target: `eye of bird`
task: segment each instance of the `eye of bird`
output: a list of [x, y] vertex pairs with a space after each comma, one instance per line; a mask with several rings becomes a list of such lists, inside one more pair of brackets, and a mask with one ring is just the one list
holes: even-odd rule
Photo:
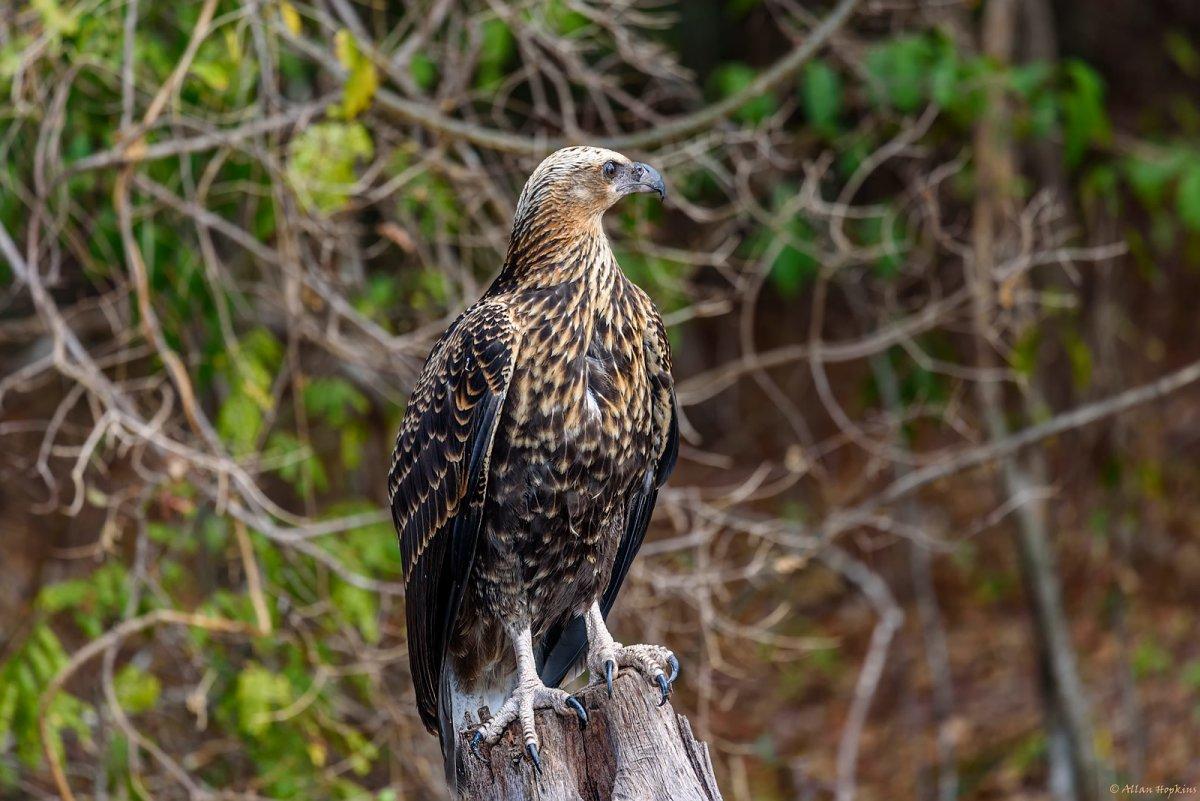
[[606, 178], [610, 179], [614, 178], [617, 172], [617, 164], [613, 161], [609, 160], [604, 164], [602, 170]]

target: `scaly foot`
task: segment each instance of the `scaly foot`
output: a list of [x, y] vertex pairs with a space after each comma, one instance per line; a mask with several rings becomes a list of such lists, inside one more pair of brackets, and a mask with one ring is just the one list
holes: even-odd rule
[[643, 644], [624, 646], [610, 639], [606, 642], [598, 642], [589, 650], [588, 665], [594, 683], [605, 682], [610, 697], [612, 697], [614, 672], [619, 668], [633, 668], [641, 673], [658, 687], [661, 697], [659, 705], [665, 704], [670, 696], [671, 688], [679, 673], [679, 662], [672, 652], [663, 646]]
[[478, 748], [481, 743], [493, 744], [498, 740], [511, 722], [519, 719], [523, 735], [526, 751], [532, 762], [536, 772], [541, 773], [542, 767], [539, 752], [539, 741], [535, 728], [534, 709], [551, 708], [560, 714], [576, 716], [582, 729], [588, 721], [587, 711], [578, 700], [565, 691], [547, 687], [535, 678], [517, 685], [500, 709], [474, 733], [470, 742], [471, 749], [478, 755]]

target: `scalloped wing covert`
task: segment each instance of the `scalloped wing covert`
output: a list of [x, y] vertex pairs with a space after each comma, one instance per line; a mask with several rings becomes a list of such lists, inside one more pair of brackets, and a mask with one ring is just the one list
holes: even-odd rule
[[388, 484], [393, 518], [400, 541], [405, 579], [409, 654], [419, 713], [430, 731], [438, 727], [439, 687], [447, 646], [470, 573], [481, 528], [492, 443], [512, 372], [517, 336], [509, 307], [496, 300], [484, 300], [464, 312], [434, 346], [411, 397], [397, 440]]

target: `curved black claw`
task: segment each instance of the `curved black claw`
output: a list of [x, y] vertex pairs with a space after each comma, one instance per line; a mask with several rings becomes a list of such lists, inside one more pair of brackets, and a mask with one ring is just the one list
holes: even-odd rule
[[471, 738], [469, 745], [473, 754], [478, 757], [483, 758], [479, 750], [479, 746], [482, 742], [484, 738], [481, 730], [477, 730]]
[[566, 701], [567, 705], [575, 711], [579, 719], [579, 725], [581, 730], [585, 728], [588, 722], [588, 715], [586, 710], [582, 704], [574, 697], [568, 697]]
[[670, 673], [667, 679], [668, 684], [673, 684], [678, 677], [680, 670], [679, 660], [673, 655], [668, 656], [667, 662], [670, 669]]
[[655, 678], [661, 694], [661, 698], [659, 706], [666, 704], [669, 698], [671, 691], [667, 678], [660, 672]]
[[613, 686], [613, 675], [616, 666], [614, 660], [609, 660], [604, 663], [605, 679], [608, 695], [610, 699], [612, 698], [614, 693]]
[[528, 743], [526, 746], [526, 750], [533, 764], [534, 771], [538, 776], [542, 776], [542, 764], [540, 758], [539, 751], [535, 743]]

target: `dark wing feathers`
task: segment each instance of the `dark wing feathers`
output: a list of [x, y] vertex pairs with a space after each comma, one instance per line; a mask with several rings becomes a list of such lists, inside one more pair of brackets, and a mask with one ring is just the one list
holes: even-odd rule
[[[667, 480], [674, 468], [678, 456], [679, 440], [677, 405], [670, 370], [670, 355], [665, 331], [660, 318], [655, 312], [653, 334], [647, 348], [647, 366], [650, 371], [655, 411], [653, 418], [658, 436], [658, 454], [648, 467], [641, 485], [633, 492], [628, 505], [625, 530], [618, 548], [609, 582], [600, 600], [602, 610], [606, 618], [613, 605], [631, 565], [643, 542], [656, 503], [658, 490]], [[544, 683], [551, 687], [557, 686], [580, 660], [587, 646], [586, 628], [582, 618], [576, 617], [560, 630], [547, 633], [539, 673]]]
[[481, 527], [491, 446], [512, 369], [517, 336], [508, 309], [501, 303], [487, 300], [467, 310], [436, 343], [411, 398], [397, 441], [389, 482], [393, 519], [399, 536], [405, 576], [409, 655], [419, 712], [425, 725], [432, 730], [439, 725], [439, 693], [443, 661], [469, 575]]

